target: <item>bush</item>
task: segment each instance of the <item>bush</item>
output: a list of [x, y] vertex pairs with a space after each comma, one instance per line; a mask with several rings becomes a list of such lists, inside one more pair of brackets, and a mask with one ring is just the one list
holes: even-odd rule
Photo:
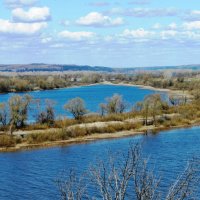
[[35, 144], [44, 142], [53, 141], [64, 140], [68, 139], [68, 137], [65, 132], [61, 130], [62, 131], [57, 131], [42, 133], [37, 133], [31, 134], [26, 137], [28, 143], [31, 144]]
[[0, 147], [14, 147], [16, 145], [16, 141], [14, 137], [10, 135], [0, 135]]
[[66, 131], [67, 136], [74, 138], [74, 137], [78, 137], [88, 135], [87, 128], [83, 127], [84, 128], [80, 127], [73, 127], [75, 128], [71, 128], [67, 130]]

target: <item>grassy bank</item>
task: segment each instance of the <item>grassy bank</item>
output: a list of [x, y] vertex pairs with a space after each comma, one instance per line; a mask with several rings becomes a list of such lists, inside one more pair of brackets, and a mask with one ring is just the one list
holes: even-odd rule
[[38, 148], [52, 147], [53, 146], [68, 145], [78, 143], [82, 143], [102, 139], [108, 139], [125, 137], [138, 135], [139, 134], [143, 135], [143, 134], [147, 135], [148, 133], [155, 134], [162, 130], [166, 130], [181, 127], [188, 127], [200, 124], [200, 117], [191, 118], [182, 118], [181, 115], [173, 114], [162, 116], [157, 116], [157, 126], [153, 125], [152, 119], [149, 119], [147, 126], [143, 124], [143, 118], [127, 118], [127, 114], [123, 114], [125, 115], [124, 119], [117, 122], [115, 121], [110, 121], [106, 116], [106, 119], [102, 118], [101, 122], [93, 119], [88, 118], [84, 123], [70, 125], [60, 128], [54, 128], [43, 130], [35, 130], [33, 134], [31, 130], [27, 135], [25, 130], [21, 131], [21, 135], [14, 136], [8, 135], [0, 135], [0, 151], [5, 152], [23, 150]]

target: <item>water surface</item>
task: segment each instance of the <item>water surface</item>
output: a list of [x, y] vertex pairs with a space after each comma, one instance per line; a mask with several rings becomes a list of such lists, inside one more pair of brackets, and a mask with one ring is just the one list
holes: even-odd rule
[[[7, 200], [20, 200], [25, 199], [36, 200], [52, 200], [57, 198], [57, 191], [54, 181], [62, 170], [74, 168], [80, 173], [86, 170], [89, 165], [95, 162], [97, 158], [103, 159], [107, 159], [107, 153], [109, 149], [112, 152], [121, 151], [126, 152], [130, 142], [138, 140], [143, 141], [144, 149], [144, 153], [150, 157], [153, 164], [154, 162], [156, 172], [161, 175], [166, 186], [168, 186], [171, 180], [177, 177], [177, 176], [184, 168], [188, 159], [192, 156], [200, 156], [200, 150], [199, 146], [200, 142], [200, 127], [195, 127], [191, 128], [171, 130], [162, 132], [159, 134], [152, 136], [140, 136], [118, 139], [97, 141], [92, 143], [75, 145], [63, 147], [58, 147], [46, 149], [35, 150], [11, 153], [0, 153], [0, 199]], [[198, 195], [197, 199], [200, 198], [200, 189]]]
[[[68, 88], [60, 89], [49, 90], [29, 92], [25, 94], [27, 94], [31, 95], [34, 99], [40, 99], [43, 106], [46, 99], [49, 99], [55, 102], [55, 108], [56, 116], [71, 116], [66, 112], [63, 107], [65, 103], [69, 100], [73, 98], [78, 97], [82, 98], [85, 102], [87, 109], [92, 112], [98, 112], [99, 110], [99, 105], [100, 103], [104, 103], [106, 98], [111, 96], [116, 93], [122, 95], [125, 100], [129, 105], [129, 106], [133, 105], [137, 102], [143, 100], [145, 96], [155, 93], [159, 93], [163, 95], [167, 93], [146, 89], [142, 89], [138, 87], [129, 86], [111, 85], [104, 85], [98, 84], [100, 85], [85, 86]], [[9, 93], [7, 94], [1, 94], [0, 97], [0, 102], [6, 102], [12, 96], [16, 94], [22, 95], [26, 93]], [[29, 112], [31, 113], [29, 119], [33, 120], [35, 112], [35, 108], [31, 108], [33, 109]]]

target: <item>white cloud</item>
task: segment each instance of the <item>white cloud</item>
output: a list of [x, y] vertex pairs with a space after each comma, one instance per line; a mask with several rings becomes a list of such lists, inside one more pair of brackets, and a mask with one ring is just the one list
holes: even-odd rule
[[179, 33], [177, 31], [171, 30], [167, 30], [165, 31], [161, 31], [160, 36], [161, 34], [161, 39], [166, 39], [173, 38]]
[[168, 25], [162, 25], [159, 23], [155, 23], [152, 27], [153, 29], [160, 30], [162, 29], [167, 30], [176, 30], [180, 27], [175, 23], [173, 22]]
[[50, 20], [51, 17], [49, 8], [47, 7], [33, 7], [26, 11], [21, 8], [17, 8], [12, 11], [12, 16], [14, 21], [23, 22], [42, 22]]
[[186, 31], [182, 33], [184, 37], [190, 39], [195, 40], [199, 40], [200, 38], [200, 33], [198, 33], [191, 31]]
[[50, 37], [45, 37], [41, 39], [41, 43], [45, 44], [51, 42], [52, 40], [52, 38]]
[[174, 23], [172, 23], [168, 25], [168, 29], [173, 30], [177, 29], [177, 24], [173, 22]]
[[196, 21], [192, 22], [187, 22], [183, 23], [183, 27], [187, 30], [195, 30], [200, 29], [200, 21]]
[[87, 32], [83, 31], [75, 32], [65, 31], [63, 31], [58, 34], [58, 35], [63, 38], [74, 41], [78, 41], [87, 40], [94, 38], [96, 34], [92, 32]]
[[139, 28], [141, 29], [131, 30], [128, 29], [124, 30], [124, 32], [122, 34], [123, 37], [128, 37], [137, 38], [135, 39], [144, 38], [142, 39], [146, 38], [147, 39], [151, 37], [155, 34], [153, 31], [148, 31], [143, 29], [143, 28]]
[[76, 21], [77, 24], [85, 26], [102, 27], [114, 26], [118, 26], [124, 24], [124, 22], [122, 18], [117, 18], [113, 19], [107, 16], [104, 16], [103, 14], [96, 12], [92, 12], [87, 15], [83, 17], [82, 17]]
[[185, 19], [183, 20], [192, 21], [199, 21], [200, 19], [200, 10], [192, 10], [188, 12], [187, 12], [183, 18]]
[[153, 29], [159, 29], [163, 26], [159, 23], [157, 23], [153, 25]]
[[113, 14], [119, 14], [125, 16], [129, 16], [142, 18], [149, 17], [173, 17], [177, 15], [178, 14], [178, 10], [174, 8], [142, 8], [138, 7], [140, 8], [121, 9], [123, 8], [113, 8], [109, 11], [107, 11], [108, 13]]
[[26, 23], [14, 23], [7, 20], [0, 19], [0, 33], [9, 34], [16, 34], [31, 35], [37, 33], [43, 29], [43, 28], [47, 27], [47, 23], [43, 22], [39, 23], [30, 23], [32, 24]]
[[10, 8], [16, 8], [29, 6], [33, 6], [38, 0], [4, 0], [5, 5]]

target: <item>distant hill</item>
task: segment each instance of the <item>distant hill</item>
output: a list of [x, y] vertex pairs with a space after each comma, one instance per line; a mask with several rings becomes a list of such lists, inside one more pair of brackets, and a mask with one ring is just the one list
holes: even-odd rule
[[97, 66], [93, 67], [85, 65], [84, 66], [74, 65], [52, 65], [40, 63], [32, 63], [34, 64], [14, 65], [0, 65], [0, 71], [3, 72], [30, 72], [47, 71], [49, 72], [54, 71], [87, 71], [108, 72], [112, 72], [113, 70], [112, 68], [106, 67], [99, 67]]
[[30, 64], [24, 64], [18, 65], [20, 64], [6, 65], [0, 65], [0, 72], [41, 72], [39, 71], [46, 72], [57, 72], [76, 71], [82, 71], [101, 72], [113, 72], [124, 73], [128, 73], [136, 71], [151, 71], [170, 70], [183, 70], [181, 69], [188, 70], [200, 70], [200, 65], [190, 65], [174, 66], [170, 66], [150, 67], [145, 67], [125, 68], [118, 68], [104, 67], [98, 66], [78, 65], [61, 65], [51, 64], [37, 63], [34, 63]]
[[188, 65], [172, 66], [163, 66], [147, 67], [143, 67], [127, 68], [123, 69], [123, 68], [120, 70], [125, 71], [133, 71], [131, 70], [137, 71], [144, 70], [153, 71], [158, 70], [156, 71], [163, 70], [200, 70], [200, 64], [198, 65]]

